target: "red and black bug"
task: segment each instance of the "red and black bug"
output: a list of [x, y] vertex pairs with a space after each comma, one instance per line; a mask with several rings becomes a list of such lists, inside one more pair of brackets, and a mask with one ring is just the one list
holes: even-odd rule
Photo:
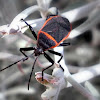
[[[48, 61], [52, 63], [51, 65], [46, 68], [45, 67], [42, 71], [42, 82], [43, 80], [43, 72], [47, 69], [51, 67], [54, 63], [53, 59], [44, 51], [48, 51], [53, 54], [60, 56], [60, 60], [59, 58], [58, 63], [60, 62], [63, 56], [61, 53], [56, 52], [52, 50], [49, 49], [51, 49], [58, 46], [67, 46], [71, 44], [69, 43], [60, 43], [62, 42], [66, 39], [67, 39], [69, 35], [71, 30], [71, 26], [69, 21], [67, 21], [69, 20], [65, 18], [57, 15], [50, 15], [52, 16], [48, 16], [45, 23], [44, 24], [43, 26], [39, 31], [37, 36], [36, 33], [35, 33], [33, 28], [24, 20], [22, 19], [29, 27], [29, 28], [31, 31], [33, 35], [37, 41], [37, 45], [36, 47], [20, 48], [20, 51], [25, 57], [18, 61], [8, 66], [1, 70], [0, 71], [2, 71], [21, 61], [23, 61], [23, 62], [29, 58], [30, 56], [27, 55], [23, 52], [25, 51], [29, 51], [34, 50], [34, 51], [31, 55], [32, 57], [32, 55], [36, 56], [34, 63], [32, 67], [32, 69], [29, 80], [28, 84], [28, 88], [29, 90], [29, 86], [31, 78], [35, 63], [39, 55], [44, 54], [44, 56]], [[63, 69], [61, 66], [61, 65], [59, 66]]]

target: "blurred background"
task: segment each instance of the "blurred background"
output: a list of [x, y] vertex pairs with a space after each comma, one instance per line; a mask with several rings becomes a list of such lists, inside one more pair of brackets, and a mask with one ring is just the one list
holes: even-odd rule
[[[100, 63], [100, 21], [98, 21], [98, 22], [95, 26], [88, 30], [84, 32], [80, 35], [72, 39], [69, 39], [64, 42], [71, 42], [72, 46], [64, 47], [64, 50], [65, 60], [68, 66], [70, 72], [73, 74]], [[37, 82], [33, 72], [32, 80], [30, 85], [30, 89], [29, 93], [27, 90], [27, 86], [28, 80], [31, 70], [32, 65], [34, 61], [34, 58], [30, 58], [29, 60], [24, 63], [21, 64], [22, 68], [26, 70], [26, 73], [21, 73], [16, 65], [2, 72], [0, 72], [0, 100], [41, 100], [41, 94], [45, 91], [46, 87], [42, 85]], [[20, 36], [16, 35], [10, 35], [12, 36], [7, 36], [3, 38], [0, 38], [0, 69], [1, 69], [16, 61], [22, 57], [24, 56], [19, 52], [19, 48], [24, 47], [27, 45], [27, 41], [23, 40]], [[29, 7], [37, 4], [36, 0], [0, 0], [0, 26], [8, 24], [10, 24], [14, 17], [18, 14], [25, 9]], [[60, 11], [62, 13], [72, 10], [77, 9], [75, 8], [81, 7], [92, 2], [94, 2], [97, 0], [52, 0], [50, 7], [54, 7], [53, 6], [57, 7]], [[64, 89], [60, 92], [58, 100], [87, 100], [83, 96], [72, 87]], [[100, 93], [100, 76], [97, 76], [89, 81], [93, 87], [93, 91], [96, 91], [97, 99], [100, 100], [100, 98], [97, 93]], [[72, 25], [72, 29], [73, 29], [79, 26], [83, 23], [88, 19], [88, 16], [84, 16], [86, 17], [81, 18], [78, 20], [71, 23]], [[41, 17], [39, 12], [35, 12], [29, 16], [27, 20], [32, 19], [36, 19], [41, 18]], [[48, 63], [46, 59], [42, 56], [40, 56], [39, 60], [41, 64]], [[24, 33], [29, 37], [32, 38], [32, 36], [29, 30]], [[41, 71], [41, 69], [37, 64], [35, 68], [35, 72], [37, 71]], [[51, 73], [53, 69], [49, 69], [46, 73]], [[31, 43], [27, 46], [35, 46], [35, 45]], [[53, 59], [53, 54], [52, 57]]]

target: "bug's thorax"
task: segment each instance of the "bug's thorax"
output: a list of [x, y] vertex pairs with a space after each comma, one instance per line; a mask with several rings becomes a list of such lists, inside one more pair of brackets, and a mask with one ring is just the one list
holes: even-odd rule
[[44, 53], [43, 49], [39, 46], [37, 46], [34, 51], [34, 55], [36, 56], [40, 56], [39, 55]]

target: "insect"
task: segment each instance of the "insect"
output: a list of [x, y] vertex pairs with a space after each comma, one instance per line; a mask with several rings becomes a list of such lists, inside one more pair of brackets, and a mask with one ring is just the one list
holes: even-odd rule
[[[23, 62], [27, 60], [28, 60], [28, 59], [30, 56], [25, 54], [24, 51], [29, 51], [33, 50], [33, 53], [30, 55], [32, 56], [34, 55], [36, 57], [32, 67], [32, 71], [31, 71], [29, 80], [28, 85], [28, 89], [29, 91], [29, 86], [31, 79], [32, 74], [33, 72], [34, 66], [36, 61], [39, 56], [39, 55], [43, 54], [46, 59], [51, 63], [51, 65], [47, 67], [42, 70], [42, 82], [43, 80], [43, 75], [44, 71], [52, 66], [53, 66], [54, 62], [54, 60], [44, 51], [47, 51], [53, 54], [60, 56], [60, 60], [59, 58], [58, 63], [60, 62], [63, 56], [62, 54], [52, 50], [51, 49], [58, 46], [67, 46], [71, 44], [69, 43], [61, 43], [66, 39], [67, 39], [70, 33], [71, 29], [71, 25], [69, 21], [67, 21], [69, 20], [65, 18], [57, 15], [51, 15], [47, 16], [47, 18], [42, 28], [39, 31], [37, 36], [33, 28], [23, 19], [22, 20], [26, 23], [33, 35], [37, 41], [37, 46], [35, 47], [20, 48], [20, 51], [25, 57], [4, 68], [0, 70], [1, 71], [2, 71], [16, 64], [21, 61], [23, 61]], [[62, 69], [63, 70], [64, 70], [61, 66], [60, 64], [60, 66]]]

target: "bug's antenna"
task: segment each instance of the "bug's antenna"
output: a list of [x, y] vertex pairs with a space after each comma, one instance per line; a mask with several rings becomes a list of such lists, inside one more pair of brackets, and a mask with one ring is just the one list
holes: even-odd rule
[[28, 27], [29, 25], [24, 19], [20, 19], [23, 21], [27, 24]]
[[32, 67], [32, 71], [31, 71], [28, 83], [28, 89], [29, 91], [29, 87], [31, 79], [31, 78], [34, 68], [34, 66], [38, 57], [39, 56], [37, 56], [34, 62]]
[[28, 58], [29, 57], [25, 57], [21, 59], [8, 66], [0, 70], [0, 72], [14, 65], [23, 60], [23, 62], [27, 60]]
[[32, 26], [29, 24], [23, 19], [20, 19], [25, 22], [28, 27], [29, 25], [29, 28], [36, 40], [37, 40], [37, 36]]

